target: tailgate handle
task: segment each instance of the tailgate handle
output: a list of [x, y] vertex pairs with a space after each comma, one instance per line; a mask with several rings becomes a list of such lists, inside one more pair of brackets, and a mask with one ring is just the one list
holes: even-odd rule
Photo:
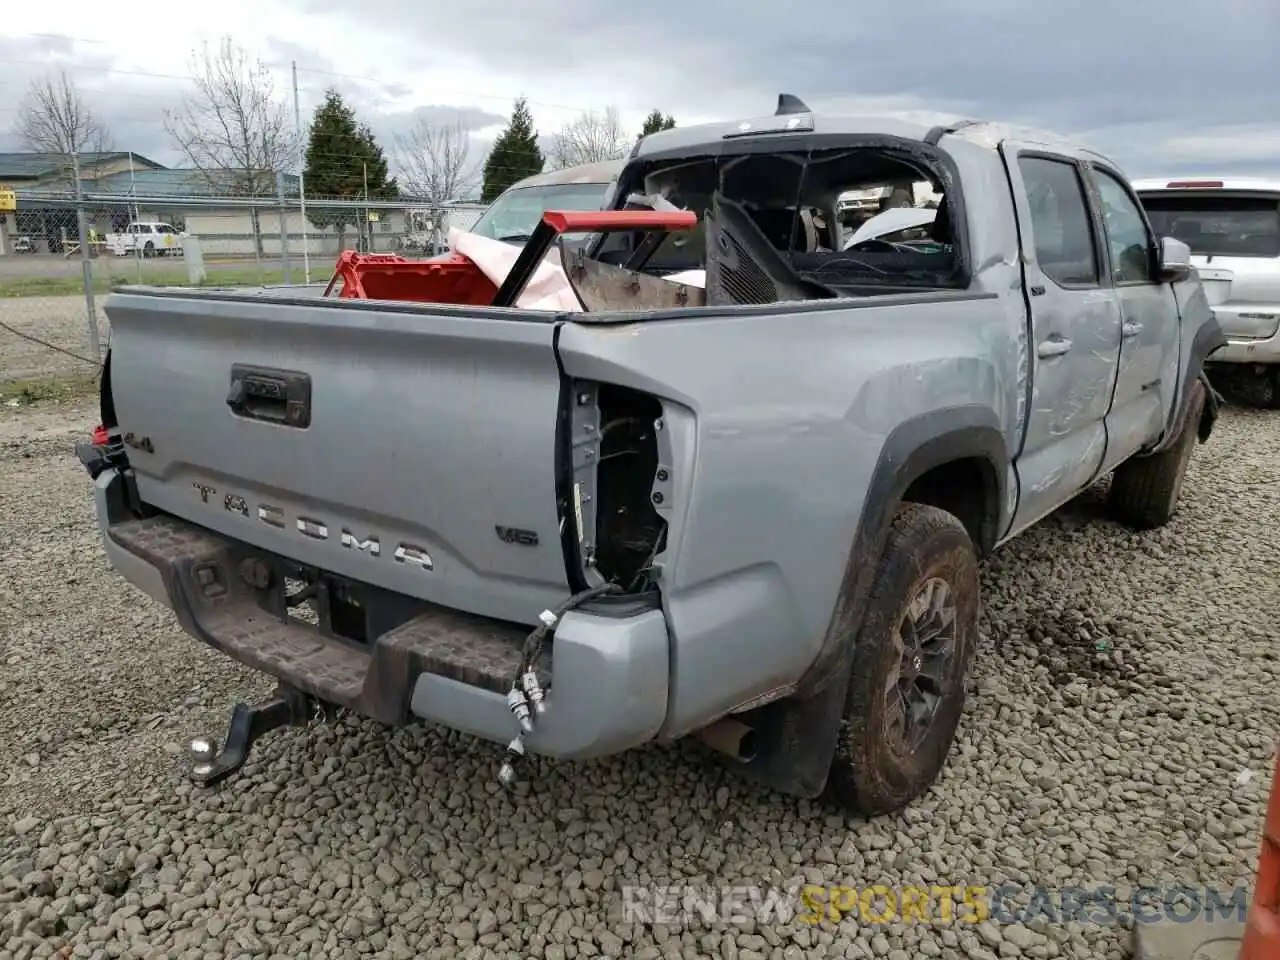
[[301, 429], [309, 428], [311, 417], [311, 381], [308, 374], [296, 371], [270, 369], [243, 364], [234, 364], [231, 369], [231, 381], [226, 403], [237, 417]]

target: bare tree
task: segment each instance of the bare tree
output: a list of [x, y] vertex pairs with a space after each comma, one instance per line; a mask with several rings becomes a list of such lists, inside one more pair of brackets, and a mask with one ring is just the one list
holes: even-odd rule
[[436, 125], [419, 116], [407, 134], [395, 136], [395, 151], [400, 181], [405, 192], [424, 202], [430, 210], [433, 249], [437, 249], [445, 243], [441, 228], [444, 222], [443, 206], [450, 201], [458, 199], [476, 186], [478, 181], [477, 168], [469, 162], [469, 136], [461, 124]]
[[475, 166], [469, 163], [469, 137], [460, 123], [449, 125], [435, 125], [419, 117], [408, 133], [395, 136], [395, 150], [400, 180], [406, 192], [435, 206], [460, 197], [476, 185], [477, 177]]
[[86, 104], [75, 82], [63, 70], [32, 81], [18, 112], [16, 131], [20, 140], [29, 150], [59, 157], [62, 164], [61, 175], [70, 180], [78, 166], [78, 157], [84, 153], [104, 152], [110, 149], [110, 137], [105, 126]]
[[550, 160], [553, 168], [558, 169], [584, 164], [626, 158], [634, 144], [624, 131], [616, 107], [609, 106], [603, 112], [587, 111], [563, 127], [553, 138]]
[[[276, 192], [276, 174], [297, 162], [299, 141], [284, 102], [277, 100], [271, 71], [259, 60], [250, 60], [244, 49], [234, 44], [230, 37], [224, 37], [215, 51], [206, 45], [191, 57], [191, 77], [195, 90], [184, 96], [181, 109], [165, 112], [165, 129], [192, 166], [199, 171], [211, 191], [246, 197], [268, 197]], [[258, 209], [253, 206], [251, 214], [256, 256], [260, 258], [263, 251]]]

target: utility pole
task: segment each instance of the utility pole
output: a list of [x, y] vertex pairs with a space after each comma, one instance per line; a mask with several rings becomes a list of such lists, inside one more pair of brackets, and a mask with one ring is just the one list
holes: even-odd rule
[[285, 285], [292, 285], [292, 277], [288, 236], [288, 229], [285, 184], [285, 175], [283, 171], [277, 171], [277, 192], [279, 204], [280, 237], [281, 253]]
[[309, 262], [309, 247], [306, 212], [305, 189], [305, 148], [301, 125], [296, 60], [292, 64], [292, 80], [296, 135], [298, 139], [299, 156], [298, 160], [300, 201], [301, 205], [303, 258], [305, 281], [308, 285], [311, 281]]
[[365, 240], [366, 253], [372, 253], [372, 248], [371, 236], [369, 233], [369, 211], [368, 207], [369, 195], [367, 173], [367, 162], [362, 162], [363, 176], [363, 191], [365, 204], [364, 215], [361, 233]]
[[[130, 191], [134, 202], [132, 214], [133, 222], [135, 226], [140, 219], [139, 209], [137, 203], [137, 195], [132, 152], [129, 153], [130, 175]], [[137, 283], [142, 284], [142, 246], [136, 242], [136, 234], [134, 234], [135, 240], [134, 247]]]
[[77, 148], [72, 150], [72, 158], [79, 242], [82, 265], [82, 274], [86, 305], [90, 348], [93, 354], [94, 359], [100, 362], [102, 358], [99, 333], [97, 326], [90, 251], [78, 153]]

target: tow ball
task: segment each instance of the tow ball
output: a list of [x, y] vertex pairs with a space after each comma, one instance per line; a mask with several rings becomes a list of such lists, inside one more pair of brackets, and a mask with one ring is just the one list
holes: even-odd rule
[[255, 741], [264, 734], [284, 726], [306, 726], [314, 718], [328, 719], [332, 718], [332, 708], [294, 688], [280, 685], [271, 698], [253, 705], [238, 702], [233, 709], [226, 737], [221, 750], [216, 749], [214, 741], [206, 738], [194, 738], [189, 745], [190, 778], [199, 785], [210, 786], [242, 768]]

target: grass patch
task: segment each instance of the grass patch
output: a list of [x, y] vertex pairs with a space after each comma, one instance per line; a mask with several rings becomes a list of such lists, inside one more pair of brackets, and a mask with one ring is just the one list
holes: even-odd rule
[[[0, 298], [12, 298], [42, 296], [57, 296], [83, 293], [83, 283], [81, 277], [27, 277], [0, 280]], [[94, 289], [96, 293], [106, 293], [111, 289], [110, 278], [94, 276]]]
[[[66, 296], [83, 294], [83, 282], [80, 276], [38, 277], [0, 278], [0, 299], [41, 296]], [[95, 294], [106, 294], [119, 287], [134, 284], [149, 286], [190, 286], [185, 268], [169, 268], [143, 269], [140, 282], [137, 273], [123, 268], [120, 272], [105, 275], [100, 271], [94, 271], [93, 286]], [[207, 269], [203, 287], [248, 286], [281, 284], [285, 282], [284, 273], [282, 269], [264, 269], [261, 273], [254, 267], [224, 269]], [[294, 269], [292, 278], [295, 283], [303, 282], [302, 270]]]
[[58, 403], [95, 395], [99, 387], [99, 375], [97, 370], [90, 372], [20, 380], [0, 381], [0, 407], [12, 409], [47, 403]]

